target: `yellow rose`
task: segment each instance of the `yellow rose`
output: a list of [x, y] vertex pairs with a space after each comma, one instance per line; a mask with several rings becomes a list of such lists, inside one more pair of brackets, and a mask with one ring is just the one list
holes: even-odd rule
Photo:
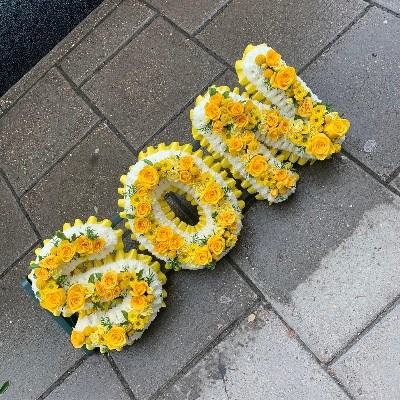
[[[138, 185], [137, 188], [137, 190], [135, 194], [138, 197], [143, 197], [147, 196], [149, 192], [149, 188], [143, 185]], [[133, 203], [132, 205], [134, 205]]]
[[144, 281], [135, 281], [130, 284], [130, 285], [132, 289], [131, 294], [134, 296], [141, 296], [145, 294], [148, 288], [148, 286], [146, 282]]
[[116, 272], [112, 270], [110, 270], [103, 274], [102, 278], [101, 279], [101, 283], [106, 290], [111, 290], [115, 288], [115, 287], [118, 283], [118, 276]]
[[101, 281], [96, 281], [95, 284], [96, 293], [97, 293], [99, 297], [105, 297], [106, 295], [106, 290], [102, 284]]
[[320, 160], [324, 160], [334, 152], [334, 148], [332, 143], [330, 139], [324, 134], [320, 133], [312, 136], [306, 148], [307, 153], [311, 154], [311, 155]]
[[290, 128], [290, 124], [288, 120], [284, 119], [283, 118], [279, 124], [278, 128], [280, 133], [283, 134], [287, 134], [289, 132]]
[[162, 226], [158, 228], [156, 235], [156, 240], [159, 242], [166, 242], [170, 240], [173, 236], [174, 232], [173, 231], [170, 227], [166, 226]]
[[223, 192], [219, 184], [215, 183], [210, 183], [203, 192], [201, 196], [201, 199], [204, 203], [209, 204], [217, 204], [219, 200], [223, 197]]
[[272, 75], [270, 82], [273, 87], [283, 90], [287, 90], [292, 84], [294, 81], [296, 77], [296, 73], [295, 68], [291, 67], [283, 67], [283, 68], [279, 70], [276, 74]]
[[79, 284], [73, 284], [69, 289], [67, 293], [67, 307], [69, 310], [74, 312], [79, 311], [83, 309], [85, 304], [85, 290], [83, 286]]
[[63, 288], [60, 288], [56, 289], [50, 290], [46, 292], [41, 300], [40, 305], [44, 308], [50, 311], [54, 314], [63, 306], [66, 300], [66, 293], [64, 289]]
[[93, 252], [97, 254], [97, 253], [101, 252], [104, 248], [106, 243], [104, 239], [102, 238], [98, 238], [93, 241]]
[[44, 289], [45, 288], [47, 284], [47, 280], [39, 279], [37, 279], [36, 282], [36, 287], [40, 290]]
[[151, 226], [151, 222], [146, 218], [135, 218], [134, 223], [134, 231], [139, 234], [144, 234], [148, 232], [150, 230]]
[[214, 258], [218, 258], [219, 255], [224, 251], [225, 247], [225, 240], [221, 236], [213, 235], [208, 239], [207, 243], [208, 247]]
[[238, 102], [235, 102], [228, 106], [228, 110], [230, 114], [232, 117], [236, 117], [244, 113], [244, 107], [242, 103]]
[[279, 139], [280, 135], [279, 128], [277, 127], [272, 128], [272, 127], [268, 129], [267, 137], [270, 139], [276, 141]]
[[182, 183], [186, 183], [187, 184], [191, 183], [193, 178], [191, 173], [188, 171], [184, 170], [179, 172], [179, 179]]
[[229, 151], [230, 153], [234, 153], [239, 151], [243, 149], [244, 145], [243, 141], [239, 138], [233, 138], [229, 140], [228, 145]]
[[147, 165], [143, 169], [142, 168], [138, 174], [138, 178], [137, 179], [139, 183], [140, 184], [145, 186], [151, 189], [156, 187], [158, 184], [159, 180], [159, 176], [158, 172], [153, 166]]
[[46, 281], [50, 278], [50, 275], [48, 270], [44, 268], [36, 268], [34, 271], [34, 276], [35, 274], [36, 278], [41, 280]]
[[181, 157], [180, 162], [180, 169], [186, 170], [190, 170], [190, 168], [194, 166], [194, 161], [193, 157], [189, 156], [183, 156], [185, 157]]
[[260, 147], [260, 143], [256, 140], [255, 139], [251, 141], [248, 145], [248, 150], [253, 152], [258, 151], [259, 147]]
[[213, 121], [212, 126], [213, 132], [219, 134], [217, 133], [221, 133], [223, 131], [224, 125], [220, 120], [215, 120], [217, 121]]
[[113, 326], [107, 333], [104, 338], [105, 340], [106, 346], [111, 350], [118, 350], [123, 346], [125, 345], [126, 341], [126, 333], [124, 328], [119, 326]]
[[243, 140], [245, 144], [248, 144], [255, 139], [254, 134], [250, 131], [246, 130], [244, 133]]
[[169, 241], [169, 249], [173, 251], [176, 251], [183, 247], [184, 243], [184, 241], [183, 237], [178, 234], [174, 234], [172, 238]]
[[207, 117], [214, 121], [219, 119], [221, 112], [220, 113], [220, 108], [215, 104], [211, 103], [207, 103], [205, 106], [205, 113]]
[[212, 262], [212, 256], [209, 250], [207, 245], [205, 246], [199, 247], [199, 248], [195, 255], [195, 263], [201, 265], [206, 265]]
[[273, 188], [270, 192], [270, 194], [272, 198], [276, 198], [278, 196], [279, 192], [280, 191], [276, 188]]
[[350, 122], [346, 119], [338, 118], [334, 118], [330, 123], [326, 124], [324, 128], [324, 132], [326, 133], [329, 138], [335, 141], [339, 139], [345, 135], [349, 129], [350, 126]]
[[255, 61], [254, 59], [256, 65], [260, 66], [266, 62], [266, 58], [265, 55], [261, 54], [259, 54], [255, 57]]
[[281, 59], [281, 55], [274, 50], [272, 49], [270, 49], [266, 54], [266, 64], [270, 67], [272, 67], [277, 66]]
[[249, 120], [248, 116], [245, 114], [243, 114], [236, 117], [235, 116], [235, 121], [236, 125], [240, 128], [243, 128], [248, 124]]
[[288, 175], [287, 170], [283, 169], [279, 169], [275, 172], [274, 176], [275, 180], [279, 182], [280, 181], [284, 181]]
[[299, 115], [305, 118], [310, 118], [311, 115], [313, 111], [313, 102], [311, 98], [312, 97], [306, 97], [305, 99], [299, 102], [299, 106], [297, 112]]
[[266, 68], [263, 72], [263, 76], [267, 79], [270, 79], [274, 73], [272, 69], [267, 68], [267, 70]]
[[86, 336], [90, 336], [95, 330], [94, 328], [90, 326], [86, 326], [83, 331], [83, 334]]
[[277, 111], [270, 111], [268, 110], [266, 114], [267, 115], [266, 120], [267, 125], [270, 127], [274, 127], [278, 126], [280, 118]]
[[298, 101], [302, 100], [308, 93], [301, 85], [298, 85], [293, 91], [295, 99]]
[[137, 311], [142, 311], [146, 309], [148, 305], [148, 303], [145, 297], [146, 296], [133, 296], [130, 301], [130, 306]]
[[169, 248], [168, 242], [157, 242], [154, 246], [154, 251], [159, 254], [164, 255], [168, 254]]
[[221, 113], [221, 115], [220, 120], [223, 126], [228, 125], [231, 121], [232, 119], [229, 113], [228, 112], [226, 113]]
[[266, 158], [261, 155], [257, 155], [252, 158], [247, 166], [247, 170], [252, 176], [257, 177], [261, 176], [262, 175], [266, 172], [268, 168], [268, 164]]
[[77, 253], [87, 255], [93, 252], [93, 243], [90, 239], [83, 235], [76, 239], [75, 244]]
[[41, 260], [39, 262], [40, 267], [47, 269], [52, 270], [56, 269], [59, 265], [61, 261], [61, 258], [58, 256], [52, 255], [48, 255], [50, 256], [47, 256]]
[[74, 243], [71, 243], [67, 240], [63, 240], [59, 246], [57, 248], [57, 256], [59, 256], [64, 263], [71, 261], [76, 253], [76, 247]]
[[231, 211], [225, 211], [227, 212], [219, 213], [218, 215], [216, 221], [218, 225], [225, 227], [227, 227], [235, 223], [236, 222], [237, 216], [235, 212]]
[[151, 202], [148, 200], [141, 200], [136, 206], [136, 215], [139, 217], [146, 217], [151, 213], [152, 207]]
[[78, 331], [74, 329], [71, 334], [71, 342], [74, 348], [81, 348], [85, 342], [85, 334], [82, 332]]
[[289, 187], [289, 189], [293, 187], [295, 183], [295, 179], [293, 175], [288, 175], [283, 182], [288, 189]]
[[222, 101], [223, 97], [221, 93], [218, 92], [216, 93], [210, 97], [210, 101], [213, 105], [214, 104], [219, 107], [220, 106], [221, 106]]

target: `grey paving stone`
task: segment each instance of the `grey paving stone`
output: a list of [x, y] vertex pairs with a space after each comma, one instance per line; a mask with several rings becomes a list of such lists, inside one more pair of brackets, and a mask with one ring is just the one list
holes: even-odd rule
[[360, 331], [391, 301], [400, 293], [400, 278], [398, 272], [398, 263], [400, 252], [397, 239], [400, 228], [400, 211], [398, 197], [392, 194], [344, 157], [302, 168], [297, 192], [286, 202], [271, 206], [260, 202], [251, 206], [247, 212], [240, 241], [230, 254], [236, 262], [255, 282], [289, 324], [321, 360], [328, 361], [338, 350], [342, 348]]
[[106, 17], [122, 0], [105, 0], [72, 31], [58, 44], [41, 60], [1, 97], [0, 102], [0, 107], [7, 108], [19, 98], [59, 60], [80, 42], [96, 25], [100, 23], [102, 19]]
[[92, 355], [59, 386], [45, 399], [50, 400], [78, 399], [85, 398], [85, 400], [127, 400], [130, 398], [121, 384], [106, 358], [101, 355]]
[[56, 323], [52, 321], [49, 313], [40, 307], [36, 300], [26, 293], [21, 284], [21, 279], [27, 275], [29, 262], [35, 255], [30, 254], [8, 272], [0, 281], [0, 313], [2, 320], [0, 327], [0, 379], [3, 383], [6, 379], [11, 381], [10, 386], [6, 393], [2, 396], [2, 400], [22, 400], [37, 399], [44, 391], [82, 357], [83, 353], [79, 350], [75, 350], [70, 343], [69, 338]]
[[134, 0], [128, 0], [121, 2], [110, 15], [71, 52], [62, 61], [61, 66], [72, 79], [79, 85], [84, 79], [88, 78], [95, 69], [99, 66], [128, 39], [133, 35], [135, 31], [143, 25], [153, 14], [148, 8]]
[[399, 330], [400, 332], [400, 305], [394, 309], [370, 331], [363, 337], [332, 366], [332, 370], [346, 386], [351, 394], [357, 399], [372, 399], [377, 400], [396, 399], [400, 398], [400, 365], [399, 361], [400, 347]]
[[167, 306], [152, 324], [150, 328], [136, 344], [120, 353], [114, 353], [113, 357], [138, 400], [147, 399], [179, 371], [203, 349], [228, 325], [249, 307], [255, 301], [255, 296], [248, 286], [226, 262], [221, 261], [214, 271], [183, 271], [169, 275]]
[[72, 145], [92, 127], [98, 118], [76, 94], [64, 79], [56, 70], [53, 69], [41, 80], [6, 114], [0, 118], [0, 152], [2, 156], [2, 165], [8, 177], [19, 195], [52, 164]]
[[160, 399], [183, 400], [215, 400], [228, 399], [232, 400], [253, 399], [317, 399], [321, 400], [348, 399], [348, 397], [329, 375], [325, 372], [310, 354], [305, 351], [273, 312], [261, 308], [256, 311], [256, 318], [254, 322], [249, 322], [246, 318], [238, 328], [234, 331], [191, 370], [164, 394]]
[[399, 175], [389, 184], [393, 187], [399, 192], [400, 192], [400, 175]]
[[380, 4], [388, 8], [397, 13], [400, 13], [400, 2], [397, 0], [376, 0], [376, 3]]
[[306, 0], [299, 2], [294, 1], [286, 2], [279, 0], [266, 1], [250, 0], [244, 1], [233, 0], [197, 37], [208, 47], [232, 64], [241, 57], [246, 46], [250, 43], [257, 44], [266, 42], [282, 54], [286, 62], [300, 69], [358, 15], [367, 4], [360, 0], [350, 2], [343, 0], [333, 2]]
[[347, 138], [344, 144], [344, 148], [385, 179], [400, 165], [400, 154], [398, 142], [398, 127], [395, 116], [400, 107], [400, 97], [396, 95], [393, 83], [400, 80], [400, 49], [397, 39], [400, 35], [400, 20], [392, 15], [373, 7], [366, 15], [333, 45], [331, 49], [304, 73], [304, 79], [322, 99], [326, 99], [333, 103], [334, 108], [345, 114], [352, 124]]
[[[194, 140], [191, 133], [191, 122], [189, 114], [191, 109], [195, 106], [193, 101], [191, 104], [184, 109], [182, 113], [169, 124], [158, 134], [153, 137], [144, 147], [151, 146], [156, 146], [162, 142], [168, 144], [174, 141], [177, 141], [181, 143], [192, 143]], [[228, 86], [232, 89], [240, 85], [238, 83], [237, 75], [230, 70], [225, 71], [213, 84], [218, 85], [224, 85]], [[205, 91], [200, 91], [197, 95], [203, 95]]]
[[83, 86], [84, 90], [111, 121], [128, 139], [137, 150], [146, 141], [202, 88], [216, 76], [221, 67], [218, 62], [187, 39], [166, 22], [159, 18], [137, 37], [108, 64], [87, 83]]
[[59, 164], [47, 175], [26, 195], [22, 199], [22, 203], [28, 212], [43, 237], [48, 237], [61, 227], [64, 222], [73, 222], [76, 218], [85, 219], [91, 215], [96, 215], [100, 218], [110, 218], [120, 210], [117, 204], [118, 195], [117, 190], [120, 185], [119, 176], [127, 172], [130, 165], [136, 162], [135, 158], [130, 152], [110, 130], [106, 125], [102, 124], [83, 141]]
[[0, 240], [0, 253], [2, 257], [2, 261], [0, 264], [0, 273], [10, 265], [20, 256], [38, 239], [35, 234], [25, 216], [19, 207], [14, 196], [1, 176], [0, 177], [0, 211], [1, 209], [0, 228], [1, 235]]
[[192, 33], [206, 21], [212, 17], [214, 13], [222, 7], [229, 0], [201, 0], [193, 2], [190, 2], [182, 0], [178, 1], [158, 0], [150, 0], [148, 2], [170, 18], [187, 32]]

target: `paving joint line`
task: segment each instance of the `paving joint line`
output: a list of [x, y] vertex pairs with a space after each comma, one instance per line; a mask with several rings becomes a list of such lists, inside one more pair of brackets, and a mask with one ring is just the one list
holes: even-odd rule
[[399, 176], [400, 176], [400, 164], [389, 176], [386, 180], [387, 183], [389, 184], [395, 179]]
[[262, 304], [261, 300], [257, 298], [242, 312], [220, 332], [216, 335], [214, 339], [209, 342], [207, 346], [200, 350], [172, 377], [160, 388], [156, 392], [150, 396], [148, 400], [155, 400], [167, 390], [182, 377], [192, 369], [209, 353], [242, 323], [249, 314], [250, 313], [255, 310]]
[[224, 68], [210, 81], [204, 86], [193, 96], [171, 117], [153, 134], [140, 146], [138, 148], [138, 154], [145, 149], [154, 138], [158, 135], [180, 116], [191, 103], [195, 101], [198, 96], [203, 94], [208, 88], [210, 86], [224, 74], [227, 70], [227, 68]]
[[374, 171], [367, 166], [361, 161], [346, 150], [342, 148], [341, 153], [346, 156], [346, 157], [374, 179], [376, 181], [383, 186], [388, 190], [394, 194], [398, 196], [396, 189], [394, 187], [390, 186], [390, 181], [386, 181], [382, 178]]
[[85, 354], [69, 368], [52, 384], [39, 396], [37, 400], [42, 400], [44, 399], [59, 386], [75, 371], [80, 367], [89, 356]]
[[36, 178], [32, 181], [28, 187], [23, 191], [19, 197], [20, 200], [25, 196], [45, 177], [54, 169], [60, 164], [61, 164], [66, 157], [73, 151], [89, 136], [105, 121], [100, 119], [97, 121], [74, 143], [65, 151], [48, 167]]
[[353, 400], [354, 398], [348, 391], [344, 384], [335, 376], [331, 372], [328, 368], [326, 364], [321, 361], [301, 338], [296, 332], [276, 309], [272, 304], [270, 300], [266, 298], [266, 297], [251, 278], [245, 273], [231, 257], [230, 255], [227, 255], [228, 262], [239, 275], [250, 287], [257, 295], [262, 301], [264, 305], [271, 309], [278, 318], [284, 325], [289, 331], [295, 332], [295, 338], [299, 344], [302, 349], [307, 353], [311, 355], [314, 360], [335, 382], [345, 393], [347, 395]]
[[393, 15], [398, 18], [400, 18], [400, 13], [396, 12], [397, 11], [392, 10], [389, 8], [372, 0], [362, 0], [364, 1], [388, 13]]
[[[147, 19], [127, 40], [114, 51], [103, 61], [86, 77], [77, 85], [80, 88], [88, 82], [99, 72], [106, 66], [123, 50], [136, 38], [152, 24], [159, 16], [155, 13]], [[61, 64], [59, 61], [57, 64]]]
[[375, 316], [365, 328], [351, 338], [347, 345], [337, 352], [326, 364], [329, 368], [341, 358], [350, 349], [368, 333], [386, 317], [396, 306], [400, 304], [400, 294], [399, 294], [382, 309]]
[[[4, 115], [8, 113], [15, 105], [17, 105], [22, 98], [54, 67], [56, 63], [61, 63], [64, 59], [66, 57], [82, 43], [89, 35], [95, 31], [100, 24], [112, 14], [115, 10], [124, 0], [120, 0], [109, 12], [89, 29], [89, 30], [83, 37], [78, 40], [76, 44], [69, 48], [64, 55], [59, 58], [46, 69], [38, 78], [34, 80], [31, 85], [28, 85], [27, 89], [22, 92], [13, 102], [5, 107], [0, 107], [4, 114], [0, 116], [0, 119]], [[71, 33], [81, 25], [86, 20], [84, 20], [69, 33]], [[39, 62], [39, 63], [46, 57], [50, 54], [52, 50], [44, 56]], [[33, 70], [37, 66], [34, 66], [28, 73]], [[1, 97], [0, 99], [0, 105], [1, 103]], [[60, 42], [61, 43], [66, 37]], [[97, 9], [92, 11], [98, 10]]]
[[105, 356], [107, 359], [110, 365], [120, 382], [123, 387], [131, 400], [137, 400], [132, 390], [118, 367], [115, 362], [111, 355], [112, 354], [107, 353]]
[[101, 120], [107, 124], [109, 128], [122, 143], [127, 147], [130, 152], [136, 156], [137, 152], [131, 144], [127, 140], [123, 134], [119, 132], [119, 131], [115, 126], [102, 112], [84, 92], [81, 88], [76, 85], [76, 84], [63, 69], [60, 65], [55, 66], [61, 74], [69, 84], [74, 91], [89, 107]]
[[41, 241], [39, 240], [38, 240], [35, 242], [26, 250], [15, 260], [0, 273], [0, 280], [4, 278], [16, 265], [32, 251], [35, 247], [40, 245]]
[[42, 240], [42, 238], [36, 226], [33, 222], [30, 216], [27, 211], [23, 206], [21, 203], [20, 199], [2, 167], [0, 167], [0, 176], [2, 176], [8, 188], [11, 192], [20, 210], [23, 214], [27, 220], [31, 227], [37, 237], [37, 239]]

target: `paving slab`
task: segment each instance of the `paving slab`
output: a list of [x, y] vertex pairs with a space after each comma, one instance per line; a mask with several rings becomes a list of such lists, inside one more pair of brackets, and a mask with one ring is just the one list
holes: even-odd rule
[[121, 133], [125, 135], [135, 149], [139, 148], [201, 89], [216, 76], [221, 69], [221, 65], [217, 61], [186, 38], [163, 19], [158, 18], [126, 47], [109, 63], [87, 83], [82, 88]]
[[78, 141], [99, 119], [76, 94], [57, 70], [52, 69], [6, 114], [0, 118], [0, 152], [2, 156], [1, 162], [4, 170], [17, 193], [20, 194], [47, 169], [70, 147]]
[[299, 170], [298, 190], [286, 202], [272, 206], [259, 202], [252, 205], [247, 212], [240, 240], [230, 254], [239, 267], [250, 276], [284, 318], [321, 360], [328, 361], [369, 323], [391, 301], [400, 293], [400, 278], [398, 272], [398, 261], [400, 257], [400, 249], [397, 244], [400, 225], [400, 212], [398, 196], [393, 195], [350, 161], [343, 156]]
[[399, 175], [389, 184], [394, 188], [400, 193], [400, 175]]
[[65, 72], [79, 85], [86, 79], [110, 56], [140, 28], [154, 14], [147, 7], [134, 0], [126, 0], [117, 6], [107, 19], [106, 19], [81, 41], [78, 46], [63, 59], [61, 65]]
[[110, 218], [119, 211], [117, 201], [119, 197], [117, 190], [120, 185], [119, 177], [128, 171], [128, 167], [136, 162], [136, 158], [129, 151], [105, 124], [102, 124], [83, 141], [59, 164], [47, 175], [29, 192], [21, 199], [22, 203], [34, 222], [43, 237], [48, 237], [61, 227], [64, 222], [72, 222], [77, 218], [86, 219], [91, 215], [96, 215], [100, 218]]
[[87, 16], [83, 22], [81, 23], [72, 31], [59, 43], [41, 60], [12, 87], [0, 98], [0, 107], [6, 109], [16, 101], [27, 91], [58, 61], [70, 51], [104, 19], [122, 0], [103, 0], [101, 4]]
[[132, 346], [112, 355], [116, 363], [138, 400], [148, 399], [152, 395], [188, 363], [231, 323], [242, 313], [252, 305], [256, 297], [247, 285], [226, 261], [220, 261], [214, 271], [183, 271], [169, 275], [169, 281], [166, 289], [169, 294], [167, 301], [167, 306], [153, 322], [150, 328], [138, 342]]
[[29, 262], [35, 255], [31, 253], [7, 273], [0, 281], [0, 313], [2, 320], [0, 327], [0, 379], [2, 383], [7, 380], [11, 381], [10, 386], [6, 393], [1, 396], [2, 400], [25, 400], [36, 399], [54, 382], [82, 357], [83, 353], [79, 350], [75, 350], [70, 343], [69, 338], [59, 326], [51, 320], [50, 314], [39, 306], [37, 302], [25, 292], [21, 285], [21, 279], [27, 275]]
[[376, 0], [376, 3], [380, 4], [397, 13], [400, 14], [400, 4], [398, 0]]
[[338, 111], [343, 114], [350, 120], [352, 125], [343, 147], [384, 179], [388, 178], [393, 171], [400, 165], [400, 151], [398, 143], [398, 127], [395, 116], [400, 108], [400, 97], [395, 94], [395, 87], [393, 83], [400, 80], [400, 47], [397, 39], [400, 35], [400, 19], [388, 13], [373, 7], [366, 15], [335, 43], [329, 51], [302, 74], [305, 80], [320, 98], [329, 100]]
[[2, 257], [2, 261], [0, 265], [0, 274], [4, 270], [33, 245], [38, 239], [27, 219], [17, 203], [15, 198], [3, 178], [0, 175], [0, 210], [2, 210], [2, 214], [0, 220], [0, 230], [1, 234], [0, 245], [0, 253]]
[[83, 364], [77, 369], [59, 386], [45, 398], [48, 400], [82, 399], [84, 394], [85, 400], [112, 400], [110, 399], [126, 400], [130, 399], [118, 378], [104, 355], [98, 355], [96, 354], [85, 360]]
[[232, 64], [242, 57], [243, 51], [249, 43], [257, 44], [266, 42], [282, 54], [285, 61], [297, 68], [301, 68], [338, 34], [366, 7], [367, 3], [360, 0], [350, 2], [343, 0], [332, 2], [308, 0], [287, 2], [276, 0], [262, 2], [255, 0], [240, 1], [234, 0], [197, 36], [205, 45]]
[[372, 399], [377, 400], [396, 399], [400, 399], [400, 341], [399, 337], [400, 325], [400, 304], [382, 320], [332, 366], [332, 370], [344, 384], [352, 395], [357, 399]]
[[225, 4], [230, 0], [202, 0], [191, 2], [180, 0], [171, 1], [167, 0], [149, 0], [148, 2], [167, 16], [182, 28], [189, 33], [193, 33], [195, 31], [205, 22], [209, 19]]
[[255, 312], [256, 319], [251, 323], [247, 318], [215, 348], [208, 354], [190, 371], [178, 381], [159, 398], [165, 400], [216, 400], [227, 399], [231, 400], [254, 399], [303, 399], [336, 400], [349, 398], [330, 376], [323, 370], [314, 357], [305, 351], [291, 333], [273, 312], [261, 307]]

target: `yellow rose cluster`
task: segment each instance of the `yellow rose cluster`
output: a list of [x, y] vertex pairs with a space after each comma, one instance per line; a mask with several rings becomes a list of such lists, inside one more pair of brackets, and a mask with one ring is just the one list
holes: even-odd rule
[[[130, 177], [132, 184], [127, 184], [125, 175], [121, 180], [125, 185], [123, 190], [124, 198], [118, 203], [126, 210], [120, 215], [129, 219], [128, 227], [133, 231], [134, 237], [158, 257], [167, 261], [167, 267], [178, 269], [182, 267], [192, 268], [213, 268], [216, 261], [230, 248], [234, 246], [240, 226], [241, 213], [238, 206], [232, 203], [232, 197], [236, 201], [236, 197], [228, 194], [233, 189], [227, 183], [223, 184], [215, 178], [215, 173], [198, 157], [183, 151], [175, 152], [171, 149], [165, 150], [164, 145], [165, 157], [157, 157], [157, 161], [153, 163], [149, 154], [140, 162], [142, 166]], [[201, 215], [199, 223], [195, 226], [188, 225], [177, 218], [163, 199], [158, 197], [156, 189], [160, 183], [169, 185], [168, 189], [163, 193], [178, 188], [182, 191], [190, 192], [190, 199], [198, 205], [199, 210], [206, 207], [208, 211], [209, 218]], [[155, 207], [161, 200], [164, 210], [163, 215], [158, 214], [160, 206]], [[170, 223], [166, 224], [159, 219], [165, 215], [169, 216]], [[197, 233], [205, 230], [214, 233], [199, 237]], [[212, 224], [212, 229], [207, 229], [207, 224]], [[159, 155], [159, 151], [154, 151], [153, 156]], [[237, 110], [238, 115], [242, 115], [242, 110]]]

